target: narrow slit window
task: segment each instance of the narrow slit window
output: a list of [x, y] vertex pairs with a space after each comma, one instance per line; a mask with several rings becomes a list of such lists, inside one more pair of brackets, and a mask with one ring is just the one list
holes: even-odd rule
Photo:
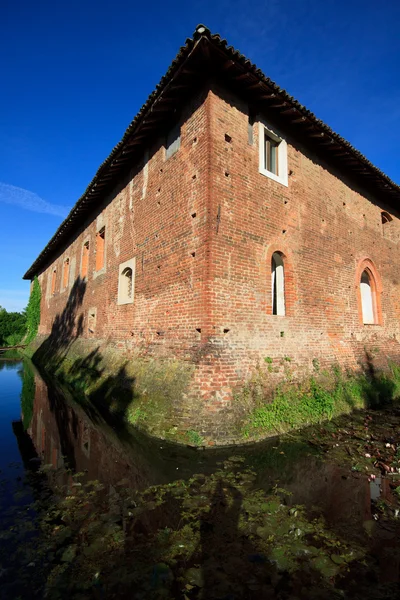
[[82, 255], [81, 272], [81, 276], [82, 278], [87, 277], [88, 273], [89, 253], [89, 241], [87, 241], [83, 246]]
[[361, 298], [362, 312], [363, 324], [373, 324], [377, 322], [375, 317], [376, 313], [375, 306], [374, 291], [372, 283], [372, 278], [368, 271], [369, 270], [364, 270], [361, 277], [360, 286]]
[[56, 269], [54, 269], [52, 273], [51, 284], [51, 295], [53, 295], [55, 294], [56, 282]]
[[123, 294], [127, 299], [131, 299], [132, 295], [132, 280], [133, 278], [132, 269], [128, 267], [123, 270], [122, 275], [122, 282]]
[[64, 262], [63, 269], [63, 289], [65, 289], [68, 287], [69, 277], [69, 272], [70, 262], [68, 257]]
[[278, 251], [272, 254], [271, 265], [271, 281], [272, 303], [272, 315], [285, 316], [285, 293], [284, 270], [284, 264], [282, 256]]
[[105, 243], [105, 226], [97, 233], [96, 240], [96, 271], [101, 270], [104, 266]]

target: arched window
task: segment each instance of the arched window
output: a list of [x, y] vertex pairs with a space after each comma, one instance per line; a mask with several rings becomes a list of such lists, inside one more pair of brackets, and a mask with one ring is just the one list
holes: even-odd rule
[[376, 321], [375, 314], [376, 312], [375, 307], [374, 292], [372, 282], [372, 277], [369, 271], [367, 269], [363, 271], [361, 277], [360, 286], [361, 298], [362, 312], [363, 324], [374, 324]]
[[381, 213], [381, 221], [383, 225], [388, 222], [392, 221], [392, 218], [390, 214], [384, 211], [384, 212]]
[[382, 325], [383, 323], [381, 300], [382, 288], [382, 284], [380, 276], [372, 260], [368, 258], [363, 258], [357, 265], [355, 276], [355, 282], [357, 293], [357, 300], [360, 323], [366, 325]]
[[119, 267], [118, 294], [118, 304], [124, 304], [133, 303], [134, 299], [134, 290], [135, 268], [135, 257], [123, 263]]
[[382, 232], [384, 237], [388, 237], [390, 240], [391, 234], [391, 232], [392, 228], [391, 223], [393, 220], [392, 216], [387, 212], [383, 211], [382, 213], [381, 211]]
[[131, 299], [132, 295], [132, 287], [133, 273], [131, 268], [130, 267], [126, 267], [122, 272], [121, 277], [121, 292], [124, 297], [128, 299]]
[[272, 315], [285, 316], [285, 285], [284, 266], [282, 254], [279, 252], [275, 252], [272, 254], [271, 265], [271, 281], [272, 303]]

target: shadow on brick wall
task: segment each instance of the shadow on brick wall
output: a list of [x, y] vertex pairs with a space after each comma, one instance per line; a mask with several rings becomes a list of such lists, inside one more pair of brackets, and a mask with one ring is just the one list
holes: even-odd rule
[[65, 357], [73, 341], [83, 334], [83, 323], [84, 317], [82, 312], [78, 318], [78, 311], [83, 302], [87, 285], [86, 281], [79, 276], [75, 281], [72, 287], [65, 307], [62, 313], [56, 315], [51, 330], [50, 334], [37, 350], [32, 357], [33, 361], [43, 366], [50, 365], [52, 370], [56, 370]]
[[[84, 314], [79, 312], [86, 292], [87, 282], [78, 276], [72, 287], [64, 310], [55, 317], [50, 334], [33, 355], [32, 360], [51, 374], [56, 374], [58, 381], [65, 384], [90, 401], [86, 403], [85, 408], [94, 421], [99, 413], [106, 420], [110, 422], [115, 426], [124, 424], [126, 411], [128, 407], [137, 396], [135, 392], [135, 378], [128, 375], [125, 365], [119, 366], [116, 373], [105, 377], [103, 356], [99, 347], [95, 348], [86, 356], [77, 358], [71, 363], [71, 356], [68, 357], [68, 365], [60, 368], [65, 360], [73, 342], [83, 335], [84, 329]], [[49, 403], [59, 417], [59, 429], [67, 441], [68, 433], [63, 425], [63, 401], [57, 398], [57, 394], [53, 393]], [[73, 466], [73, 456], [67, 447], [62, 450], [69, 457], [71, 466]], [[102, 380], [99, 386], [98, 381]]]

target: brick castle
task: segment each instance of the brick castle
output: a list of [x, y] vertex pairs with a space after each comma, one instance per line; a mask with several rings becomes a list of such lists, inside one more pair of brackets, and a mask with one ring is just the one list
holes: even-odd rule
[[336, 133], [260, 72], [251, 62], [201, 25], [178, 54], [169, 69], [45, 249], [25, 274], [26, 280], [38, 276], [42, 292], [40, 339], [44, 340], [68, 306], [77, 281], [85, 288], [68, 319], [69, 335], [90, 347], [111, 347], [128, 358], [160, 362], [173, 359], [193, 367], [189, 384], [183, 395], [192, 409], [179, 412], [183, 427], [201, 417], [204, 430], [212, 431], [232, 406], [234, 395], [258, 365], [272, 364], [273, 382], [284, 376], [283, 361], [289, 361], [301, 373], [311, 372], [313, 367], [337, 363], [353, 369], [373, 357], [378, 366], [399, 358], [400, 270], [396, 260], [400, 230], [397, 208], [400, 198], [400, 188]]

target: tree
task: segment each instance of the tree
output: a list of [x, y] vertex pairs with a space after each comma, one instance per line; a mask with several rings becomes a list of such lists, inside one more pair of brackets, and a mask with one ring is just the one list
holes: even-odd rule
[[18, 344], [24, 336], [26, 331], [26, 317], [24, 313], [14, 312], [9, 312], [1, 306], [0, 309], [0, 346], [10, 346]]

